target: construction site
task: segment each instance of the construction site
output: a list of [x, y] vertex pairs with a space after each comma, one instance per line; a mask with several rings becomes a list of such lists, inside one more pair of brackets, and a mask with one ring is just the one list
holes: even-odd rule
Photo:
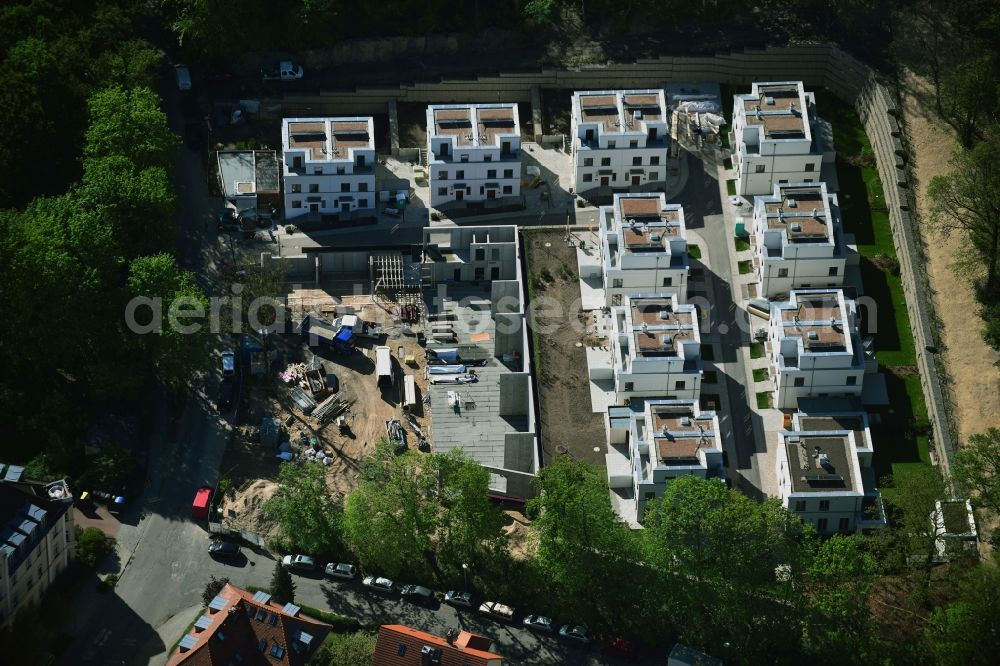
[[454, 227], [424, 230], [422, 245], [390, 249], [325, 251], [297, 256], [263, 257], [263, 261], [279, 262], [289, 286], [285, 299], [291, 326], [271, 347], [267, 364], [250, 362], [235, 423], [235, 436], [222, 464], [221, 478], [230, 480], [234, 491], [223, 503], [224, 527], [246, 531], [267, 540], [275, 529], [263, 514], [263, 505], [276, 490], [280, 466], [314, 460], [326, 466], [329, 492], [342, 498], [358, 486], [360, 462], [385, 438], [397, 451], [442, 452], [458, 449], [491, 472], [490, 491], [500, 499], [522, 501], [534, 494], [534, 477], [540, 465], [522, 285], [516, 227]]

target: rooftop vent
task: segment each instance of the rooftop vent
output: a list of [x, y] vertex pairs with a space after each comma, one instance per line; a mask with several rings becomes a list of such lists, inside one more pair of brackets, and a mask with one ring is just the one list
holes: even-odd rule
[[772, 96], [769, 96], [765, 97], [765, 104], [768, 105], [773, 105], [775, 104], [775, 100]]
[[663, 236], [659, 233], [652, 233], [650, 236], [651, 241], [656, 242], [660, 241], [662, 237]]
[[797, 200], [790, 198], [787, 200], [787, 204], [788, 208], [797, 208]]
[[671, 335], [664, 335], [662, 336], [661, 337], [661, 343], [668, 346], [673, 344], [673, 336]]
[[642, 111], [637, 109], [634, 113], [634, 117], [636, 120], [640, 120], [643, 118]]
[[680, 419], [680, 422], [682, 426], [689, 426], [691, 425], [691, 421], [690, 417], [685, 416]]
[[791, 231], [796, 232], [801, 232], [802, 228], [800, 223], [792, 223], [791, 226]]
[[819, 339], [819, 336], [817, 331], [809, 331], [807, 335], [809, 340], [814, 340], [814, 341]]
[[818, 217], [818, 208], [813, 208], [812, 211], [812, 216], [814, 217]]
[[665, 321], [670, 319], [670, 310], [666, 309], [663, 309], [659, 311], [659, 319]]

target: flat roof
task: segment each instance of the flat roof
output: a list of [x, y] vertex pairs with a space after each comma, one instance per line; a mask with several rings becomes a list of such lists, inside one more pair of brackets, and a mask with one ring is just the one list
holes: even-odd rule
[[492, 108], [481, 108], [477, 107], [476, 111], [479, 134], [483, 143], [494, 145], [498, 144], [498, 137], [505, 135], [518, 134], [512, 107]]
[[805, 139], [809, 131], [807, 102], [805, 93], [801, 82], [790, 82], [768, 83], [754, 83], [750, 93], [738, 96], [742, 103], [742, 109], [747, 125], [757, 125], [762, 127], [765, 139]]
[[769, 229], [784, 229], [790, 242], [819, 238], [832, 238], [832, 231], [827, 214], [827, 202], [820, 186], [803, 186], [785, 187], [779, 186], [778, 197], [765, 198], [763, 204]]
[[220, 177], [226, 197], [263, 193], [279, 193], [279, 184], [278, 165], [275, 150], [246, 150], [244, 151], [219, 151], [217, 155]]
[[492, 104], [434, 105], [428, 106], [428, 122], [434, 124], [429, 129], [431, 135], [452, 137], [456, 146], [469, 147], [475, 146], [492, 147], [500, 146], [499, 137], [512, 135], [519, 136], [519, 130], [515, 104], [511, 103]]
[[650, 121], [664, 121], [666, 113], [662, 90], [635, 90], [578, 91], [574, 93], [575, 111], [579, 122], [600, 124], [602, 131], [608, 132], [643, 131], [643, 123]]
[[853, 433], [855, 446], [859, 448], [871, 448], [872, 444], [866, 431], [866, 422], [862, 414], [807, 415], [803, 414], [796, 414], [796, 420], [797, 430], [804, 432], [827, 431], [849, 431]]
[[[468, 384], [429, 384], [428, 389], [432, 409], [431, 437], [435, 450], [441, 452], [461, 448], [470, 458], [483, 465], [501, 468], [505, 467], [505, 435], [510, 432], [530, 433], [527, 415], [501, 415], [500, 410], [500, 382], [502, 376], [513, 372], [494, 356], [496, 339], [495, 322], [490, 310], [480, 308], [483, 301], [489, 303], [491, 296], [490, 291], [469, 285], [456, 283], [449, 286], [448, 293], [450, 307], [447, 311], [456, 317], [451, 323], [458, 342], [446, 346], [461, 348], [470, 344], [478, 347], [477, 357], [488, 359], [485, 366], [474, 368], [478, 381]], [[448, 392], [455, 392], [463, 403], [458, 409], [449, 404]]]
[[720, 445], [714, 422], [715, 416], [714, 412], [702, 412], [694, 402], [678, 404], [659, 405], [653, 404], [648, 407], [649, 423], [657, 458], [657, 465], [680, 465], [696, 463], [698, 450], [703, 449], [719, 449]]
[[851, 491], [857, 490], [851, 471], [851, 464], [854, 451], [848, 436], [810, 435], [806, 433], [797, 432], [785, 435], [783, 444], [786, 448], [792, 491], [796, 493]]
[[633, 297], [628, 299], [629, 309], [629, 317], [634, 344], [634, 352], [639, 356], [672, 356], [681, 354], [684, 342], [697, 339], [693, 306], [679, 306], [671, 297]]
[[676, 205], [665, 205], [661, 194], [632, 197], [616, 197], [617, 216], [621, 223], [621, 245], [626, 252], [666, 252], [668, 238], [681, 236], [683, 230], [680, 207]]
[[796, 308], [781, 308], [781, 329], [782, 337], [800, 337], [807, 352], [812, 351], [846, 351], [847, 337], [845, 330], [846, 322], [842, 314], [837, 292], [810, 294], [796, 294]]
[[286, 150], [307, 150], [307, 161], [328, 161], [349, 159], [351, 149], [365, 148], [374, 149], [373, 137], [371, 132], [372, 122], [371, 117], [330, 117], [326, 118], [306, 118], [284, 119], [284, 143]]

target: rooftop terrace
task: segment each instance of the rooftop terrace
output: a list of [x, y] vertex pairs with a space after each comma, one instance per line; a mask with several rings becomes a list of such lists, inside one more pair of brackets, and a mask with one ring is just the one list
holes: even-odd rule
[[822, 435], [813, 436], [801, 433], [785, 435], [783, 444], [786, 448], [792, 492], [798, 493], [844, 491], [858, 491], [851, 469], [854, 452], [849, 437], [845, 435], [836, 436]]

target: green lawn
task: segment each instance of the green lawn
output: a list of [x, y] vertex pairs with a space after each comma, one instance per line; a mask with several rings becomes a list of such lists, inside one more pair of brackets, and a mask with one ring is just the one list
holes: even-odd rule
[[750, 260], [739, 261], [738, 264], [739, 274], [743, 275], [746, 274], [751, 274], [753, 271], [753, 262]]
[[757, 392], [756, 395], [756, 401], [758, 409], [766, 409], [771, 407], [771, 392]]
[[699, 259], [702, 257], [700, 246], [688, 244], [688, 253], [691, 258], [695, 259]]
[[750, 244], [748, 239], [738, 236], [734, 238], [734, 244], [736, 251], [745, 251], [750, 249]]
[[822, 117], [832, 124], [837, 155], [836, 166], [840, 190], [838, 196], [845, 233], [854, 234], [861, 260], [860, 265], [865, 295], [873, 299], [876, 306], [873, 322], [871, 313], [860, 307], [863, 334], [874, 334], [876, 354], [881, 371], [885, 376], [890, 405], [877, 413], [881, 423], [873, 427], [876, 453], [874, 461], [877, 475], [881, 477], [905, 465], [929, 463], [929, 423], [919, 375], [916, 370], [916, 353], [900, 276], [880, 267], [874, 259], [880, 256], [895, 258], [896, 254], [883, 188], [875, 165], [870, 142], [852, 108], [829, 94], [822, 94], [817, 100], [817, 107], [822, 109]]
[[751, 359], [757, 359], [763, 357], [764, 353], [764, 345], [760, 342], [755, 341], [751, 343], [750, 350], [750, 355]]
[[735, 180], [727, 180], [727, 191], [728, 195], [732, 196], [736, 194], [736, 185]]
[[768, 370], [765, 368], [757, 368], [752, 371], [754, 381], [759, 382], [767, 380], [768, 376]]
[[714, 360], [714, 350], [712, 344], [702, 344], [700, 347], [700, 352], [702, 360], [709, 361]]
[[705, 371], [703, 374], [703, 383], [708, 383], [715, 384], [718, 380], [718, 376], [717, 371]]

